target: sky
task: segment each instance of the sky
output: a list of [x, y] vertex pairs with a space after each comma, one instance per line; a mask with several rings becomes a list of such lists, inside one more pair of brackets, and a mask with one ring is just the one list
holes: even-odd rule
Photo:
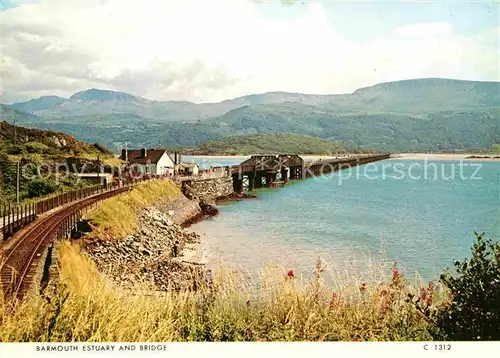
[[275, 91], [327, 94], [352, 92], [358, 88], [382, 82], [414, 78], [431, 77], [500, 81], [500, 14], [498, 1], [419, 1], [415, 2], [387, 1], [203, 0], [57, 0], [25, 1], [2, 0], [1, 25], [0, 102], [11, 103], [47, 95], [70, 96], [76, 92], [91, 88], [118, 90], [154, 100], [185, 100], [195, 102], [215, 102], [248, 94]]

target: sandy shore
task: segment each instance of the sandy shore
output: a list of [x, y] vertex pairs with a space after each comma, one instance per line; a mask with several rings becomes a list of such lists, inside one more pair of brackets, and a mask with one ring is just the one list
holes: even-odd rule
[[[498, 154], [467, 153], [461, 154], [454, 154], [432, 153], [403, 153], [399, 154], [390, 155], [392, 160], [431, 160], [456, 161], [463, 160], [486, 161], [500, 161], [500, 155]], [[467, 158], [472, 156], [480, 157], [482, 158]], [[489, 158], [483, 158], [487, 156]]]
[[184, 157], [194, 158], [211, 159], [241, 159], [242, 161], [247, 159], [250, 158], [250, 155], [246, 156], [236, 155], [232, 156], [226, 155], [227, 156], [221, 155], [184, 155]]

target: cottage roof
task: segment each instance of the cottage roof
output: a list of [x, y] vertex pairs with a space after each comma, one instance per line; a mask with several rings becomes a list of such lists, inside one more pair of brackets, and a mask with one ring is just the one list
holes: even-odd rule
[[127, 150], [128, 162], [131, 164], [157, 164], [163, 155], [168, 155], [165, 149], [147, 149], [146, 156], [142, 156], [142, 152], [139, 148], [139, 150]]

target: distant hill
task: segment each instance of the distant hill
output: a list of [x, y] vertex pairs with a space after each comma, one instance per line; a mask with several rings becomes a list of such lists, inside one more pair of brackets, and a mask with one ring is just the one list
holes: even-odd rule
[[202, 144], [196, 149], [187, 151], [189, 153], [195, 155], [230, 155], [269, 154], [324, 154], [341, 153], [345, 152], [345, 148], [340, 144], [310, 136], [290, 133], [263, 133], [250, 135], [232, 136], [206, 142]]
[[489, 148], [500, 140], [500, 108], [464, 111], [445, 111], [420, 115], [393, 113], [340, 113], [304, 106], [261, 105], [244, 107], [229, 112], [223, 116], [205, 121], [198, 126], [205, 129], [205, 134], [208, 129], [225, 135], [286, 132], [305, 134], [339, 142], [346, 146], [358, 148], [370, 148], [382, 151], [446, 151], [469, 148]]
[[70, 133], [85, 141], [102, 142], [115, 151], [125, 144], [129, 146], [195, 147], [206, 141], [228, 136], [267, 133], [292, 133], [309, 135], [341, 143], [350, 147], [371, 148], [383, 151], [450, 151], [471, 148], [489, 148], [500, 141], [500, 82], [465, 81], [449, 79], [429, 78], [383, 83], [359, 89], [351, 94], [331, 95], [315, 95], [281, 92], [272, 92], [250, 95], [215, 103], [196, 104], [184, 101], [157, 102], [120, 92], [93, 89], [80, 92], [52, 107], [36, 111], [30, 114], [2, 110], [10, 119], [15, 112], [18, 122], [41, 128]]
[[43, 96], [36, 99], [28, 100], [30, 101], [16, 103], [10, 106], [11, 108], [19, 110], [30, 113], [47, 109], [55, 107], [67, 100], [57, 96]]
[[[68, 100], [57, 101], [51, 106], [46, 106], [46, 101], [42, 98], [30, 101], [29, 107], [29, 112], [43, 117], [54, 118], [59, 118], [79, 116], [85, 116], [108, 115], [114, 114], [140, 116], [149, 121], [165, 122], [172, 121], [181, 121], [194, 122], [198, 120], [222, 114], [234, 107], [227, 107], [226, 103], [218, 106], [210, 104], [199, 105], [185, 101], [171, 101], [163, 102], [153, 101], [126, 93], [107, 90], [94, 89], [90, 89], [73, 94]], [[26, 108], [26, 102], [10, 105], [11, 108], [20, 109]]]
[[127, 93], [108, 90], [91, 89], [75, 93], [69, 99], [53, 96], [46, 96], [25, 102], [13, 104], [9, 107], [45, 117], [63, 117], [118, 114], [138, 115], [159, 122], [174, 121], [194, 122], [201, 119], [222, 115], [231, 110], [245, 106], [286, 104], [295, 103], [305, 105], [320, 106], [328, 110], [354, 113], [359, 112], [388, 111], [402, 113], [417, 113], [460, 109], [469, 109], [484, 106], [498, 106], [500, 101], [500, 82], [467, 81], [435, 78], [427, 78], [383, 83], [359, 89], [352, 94], [330, 95], [317, 95], [281, 92], [271, 92], [260, 94], [254, 94], [223, 101], [219, 103], [207, 103], [197, 104], [186, 101], [153, 101]]
[[359, 101], [368, 105], [372, 111], [419, 113], [461, 109], [465, 110], [500, 105], [500, 82], [465, 81], [461, 80], [432, 78], [407, 80], [377, 84], [377, 85], [356, 90], [353, 94]]
[[18, 123], [31, 123], [42, 122], [45, 120], [38, 116], [28, 113], [24, 111], [12, 108], [12, 106], [8, 106], [0, 104], [0, 121], [5, 121], [10, 123], [14, 123], [14, 117]]

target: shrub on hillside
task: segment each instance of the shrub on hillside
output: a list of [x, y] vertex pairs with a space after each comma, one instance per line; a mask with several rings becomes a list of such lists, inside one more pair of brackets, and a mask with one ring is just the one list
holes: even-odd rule
[[45, 144], [38, 142], [30, 142], [26, 144], [26, 149], [28, 153], [33, 154], [42, 154], [46, 152], [48, 148]]
[[436, 338], [450, 340], [500, 340], [500, 331], [499, 327], [500, 317], [500, 244], [489, 239], [485, 239], [482, 234], [475, 233], [476, 241], [472, 249], [472, 259], [455, 262], [456, 273], [452, 274], [447, 270], [441, 277], [441, 282], [450, 290], [451, 296], [450, 304], [438, 311], [435, 316], [437, 329], [435, 333]]
[[31, 198], [45, 195], [50, 194], [58, 190], [58, 185], [53, 181], [46, 180], [42, 179], [36, 179], [31, 181], [27, 185], [27, 193], [29, 198]]
[[25, 146], [21, 145], [12, 145], [8, 147], [7, 146], [6, 153], [12, 155], [18, 155], [27, 154], [27, 150], [26, 150]]

